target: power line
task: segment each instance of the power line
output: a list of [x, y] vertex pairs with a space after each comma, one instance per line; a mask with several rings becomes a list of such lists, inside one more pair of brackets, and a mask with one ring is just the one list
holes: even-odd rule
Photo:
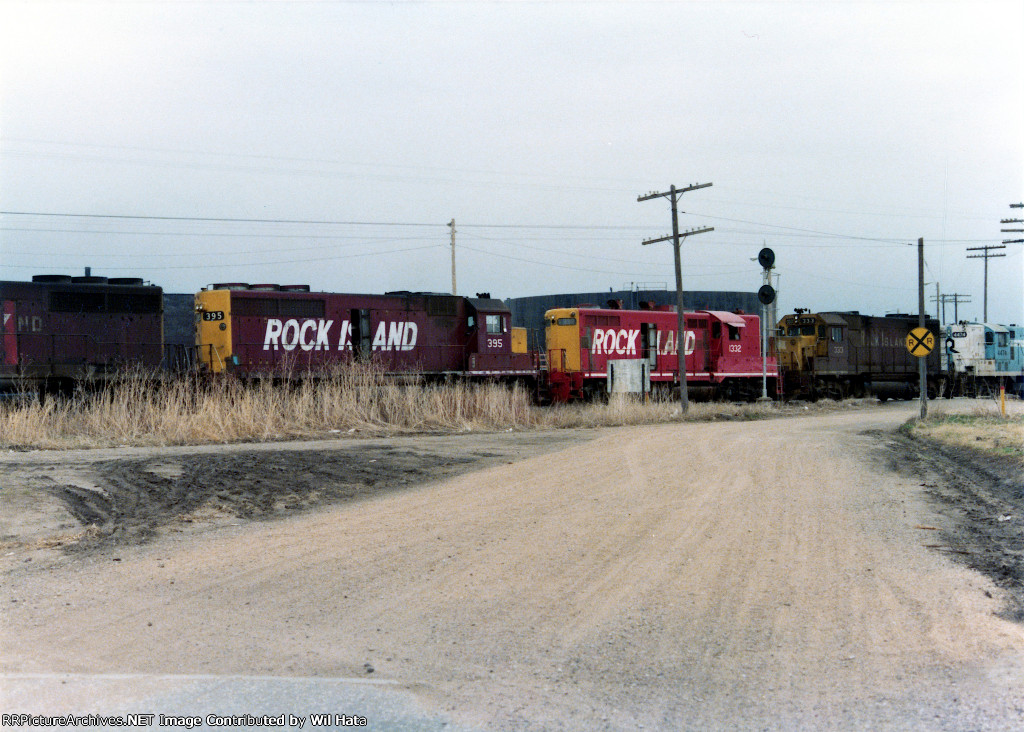
[[[154, 215], [96, 214], [56, 212], [0, 211], [0, 216], [37, 216], [41, 217], [144, 221], [165, 221], [211, 223], [282, 224], [293, 225], [409, 227], [448, 228], [448, 223], [341, 220], [317, 219], [269, 219], [234, 217], [198, 217]], [[873, 237], [824, 231], [704, 214], [699, 214], [706, 218], [786, 231], [794, 233], [780, 234], [758, 231], [745, 232], [738, 230], [732, 233], [747, 233], [758, 236], [819, 236], [856, 241], [877, 242], [887, 245], [905, 245], [909, 239], [893, 237]], [[531, 224], [459, 223], [460, 229], [550, 230], [555, 231], [606, 231], [639, 232], [646, 231], [645, 227], [629, 225]], [[992, 241], [988, 239], [929, 239], [929, 242], [940, 242], [949, 244]], [[178, 235], [227, 235], [202, 232], [172, 232]], [[0, 227], [0, 230], [25, 231], [37, 230], [17, 227]], [[71, 233], [94, 233], [90, 230], [67, 229]], [[106, 231], [102, 233], [146, 234], [150, 232], [114, 232]], [[257, 236], [262, 234], [233, 234], [237, 236]], [[799, 246], [782, 244], [775, 246]], [[288, 235], [298, 237], [303, 235]]]
[[0, 211], [0, 215], [21, 216], [41, 216], [67, 218], [109, 219], [133, 220], [176, 221], [211, 222], [222, 223], [262, 223], [316, 225], [355, 225], [408, 227], [412, 226], [427, 227], [446, 227], [446, 224], [415, 222], [384, 222], [278, 219], [233, 218], [227, 217], [197, 217], [138, 215], [65, 213], [45, 212]]
[[[250, 261], [237, 263], [223, 262], [213, 266], [209, 264], [175, 265], [152, 266], [136, 265], [129, 267], [106, 267], [105, 269], [112, 271], [156, 271], [202, 269], [206, 270], [227, 268], [250, 267], [260, 267], [270, 265], [316, 262], [345, 259], [367, 257], [437, 248], [437, 244], [425, 245], [427, 246], [412, 247], [372, 252], [364, 252], [353, 254], [282, 260], [255, 262]], [[0, 268], [30, 269], [30, 267], [19, 265], [0, 264]]]

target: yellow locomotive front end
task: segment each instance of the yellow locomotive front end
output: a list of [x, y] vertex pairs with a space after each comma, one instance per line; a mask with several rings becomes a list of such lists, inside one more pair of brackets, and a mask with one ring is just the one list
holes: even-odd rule
[[561, 308], [545, 311], [545, 334], [546, 354], [549, 370], [553, 372], [578, 373], [581, 367], [581, 351], [579, 317], [578, 308]]
[[819, 326], [823, 327], [824, 321], [817, 315], [798, 310], [796, 314], [786, 315], [779, 323], [776, 345], [779, 367], [790, 373], [804, 373], [813, 369], [813, 360], [816, 354], [819, 332]]
[[212, 289], [201, 291], [195, 295], [196, 341], [199, 363], [211, 373], [219, 373], [224, 371], [232, 356], [231, 303], [231, 289]]

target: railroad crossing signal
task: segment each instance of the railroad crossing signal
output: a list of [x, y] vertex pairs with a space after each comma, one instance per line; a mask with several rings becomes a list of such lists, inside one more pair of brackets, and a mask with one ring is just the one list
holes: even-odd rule
[[925, 357], [931, 353], [935, 345], [935, 336], [927, 328], [917, 327], [912, 330], [906, 337], [906, 347], [911, 355], [921, 358]]

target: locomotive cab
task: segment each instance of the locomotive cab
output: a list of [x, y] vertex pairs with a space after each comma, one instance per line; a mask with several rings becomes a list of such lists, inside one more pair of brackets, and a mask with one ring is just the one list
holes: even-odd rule
[[203, 290], [195, 295], [196, 342], [199, 364], [211, 373], [219, 373], [225, 370], [232, 361], [231, 304], [231, 288]]
[[486, 356], [491, 356], [510, 352], [511, 348], [510, 314], [508, 309], [501, 301], [486, 297], [467, 299], [469, 314], [467, 321], [470, 337], [470, 352]]
[[813, 370], [813, 361], [817, 351], [819, 320], [817, 316], [799, 312], [785, 317], [779, 323], [777, 343], [779, 366], [785, 369], [789, 375]]
[[489, 297], [488, 293], [480, 293], [479, 298], [467, 298], [467, 329], [468, 373], [479, 376], [503, 376], [514, 377], [528, 375], [536, 377], [536, 365], [532, 354], [528, 352], [525, 328], [511, 328], [511, 312], [503, 302]]
[[545, 313], [545, 338], [548, 366], [552, 371], [573, 373], [581, 371], [580, 353], [581, 347], [589, 349], [590, 343], [580, 343], [579, 310], [575, 308], [552, 309]]

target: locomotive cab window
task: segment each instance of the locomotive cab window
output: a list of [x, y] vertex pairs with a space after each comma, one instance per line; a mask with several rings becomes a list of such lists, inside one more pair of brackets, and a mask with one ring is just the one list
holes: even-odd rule
[[727, 325], [728, 333], [728, 337], [730, 341], [740, 341], [740, 331], [738, 327], [731, 325]]
[[485, 315], [486, 332], [489, 334], [502, 334], [502, 319], [500, 315]]
[[833, 342], [842, 342], [842, 327], [832, 327], [830, 330], [830, 337]]
[[721, 337], [721, 323], [717, 321], [713, 321], [711, 325], [711, 336], [713, 339], [717, 339]]

